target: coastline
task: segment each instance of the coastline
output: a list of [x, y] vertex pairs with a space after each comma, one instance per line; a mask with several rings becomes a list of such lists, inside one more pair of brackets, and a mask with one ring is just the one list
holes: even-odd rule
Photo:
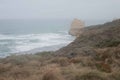
[[[34, 54], [12, 55], [8, 57], [1, 59], [0, 60], [0, 80], [120, 80], [120, 33], [120, 20], [116, 20], [118, 21], [114, 21], [100, 25], [95, 26], [87, 28], [86, 29], [84, 33], [78, 37], [72, 42], [66, 46], [59, 49], [59, 50], [51, 52], [39, 52], [35, 54]], [[112, 34], [111, 32], [112, 30]]]
[[69, 35], [65, 32], [59, 32], [57, 33], [48, 33], [42, 34], [44, 33], [40, 34], [42, 33], [39, 34], [21, 35], [16, 36], [12, 35], [4, 35], [0, 36], [2, 37], [0, 40], [1, 41], [0, 46], [0, 57], [4, 57], [9, 56], [15, 54], [31, 54], [31, 53], [33, 54], [37, 52], [48, 51], [52, 51], [50, 50], [54, 51], [62, 47], [67, 45], [68, 44], [75, 39], [70, 35]]
[[33, 49], [31, 50], [18, 53], [17, 52], [18, 55], [27, 54], [33, 54], [45, 52], [53, 52], [58, 50], [63, 47], [67, 46], [69, 43], [65, 44], [63, 44], [50, 46], [46, 47]]
[[71, 43], [75, 38], [72, 36], [71, 37], [71, 41], [64, 43], [56, 45], [49, 46], [38, 48], [33, 49], [31, 50], [19, 52], [14, 53], [10, 53], [6, 55], [0, 57], [1, 58], [5, 58], [12, 55], [19, 55], [32, 54], [40, 53], [48, 51], [47, 52], [51, 51], [49, 52], [54, 51], [56, 51], [63, 47], [64, 47]]

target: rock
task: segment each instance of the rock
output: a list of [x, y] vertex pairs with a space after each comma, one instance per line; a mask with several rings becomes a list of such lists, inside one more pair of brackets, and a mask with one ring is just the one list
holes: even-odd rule
[[84, 22], [80, 20], [76, 19], [74, 19], [71, 25], [71, 27], [69, 33], [70, 35], [75, 36], [79, 36], [82, 32], [81, 28], [82, 30], [85, 26]]

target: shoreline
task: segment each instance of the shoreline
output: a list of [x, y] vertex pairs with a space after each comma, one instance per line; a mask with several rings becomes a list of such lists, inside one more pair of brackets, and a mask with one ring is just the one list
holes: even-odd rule
[[62, 44], [60, 45], [55, 45], [46, 47], [33, 49], [28, 51], [25, 51], [17, 53], [15, 53], [19, 55], [26, 54], [33, 54], [45, 52], [51, 52], [59, 50], [59, 49], [64, 47], [68, 45]]
[[9, 53], [9, 54], [4, 56], [0, 56], [0, 58], [4, 58], [8, 57], [12, 55], [20, 55], [33, 54], [45, 52], [51, 52], [59, 50], [59, 49], [64, 47], [71, 43], [72, 42], [74, 41], [71, 41], [71, 42], [63, 44], [56, 45], [48, 46], [40, 48], [36, 48], [28, 51], [25, 51], [13, 53]]
[[[54, 51], [59, 49], [65, 46], [66, 46], [75, 39], [75, 38], [70, 35], [65, 33], [66, 34], [62, 33], [61, 34], [59, 33], [54, 33], [52, 36], [52, 34], [45, 36], [40, 37], [42, 36], [40, 35], [35, 36], [36, 39], [34, 39], [34, 36], [33, 39], [32, 38], [32, 37], [27, 37], [30, 38], [30, 40], [31, 40], [35, 41], [36, 40], [40, 41], [35, 43], [33, 42], [34, 43], [30, 42], [29, 41], [29, 39], [28, 40], [25, 38], [26, 39], [24, 42], [24, 40], [22, 40], [21, 41], [22, 37], [17, 37], [18, 44], [15, 44], [18, 46], [12, 46], [13, 48], [13, 51], [7, 52], [2, 52], [1, 50], [0, 54], [0, 58], [6, 57], [11, 55], [18, 54], [18, 55], [21, 54], [34, 54], [38, 52], [49, 51]], [[24, 44], [26, 40], [27, 41], [28, 41], [29, 42], [27, 43], [28, 45], [23, 46], [25, 45], [20, 42], [23, 42]], [[36, 47], [36, 48], [25, 50], [27, 46], [27, 48], [28, 48], [32, 46], [32, 47]], [[18, 47], [18, 51], [16, 48], [16, 47]], [[6, 49], [4, 48], [6, 51], [7, 47], [6, 46]], [[50, 33], [45, 33], [48, 34]], [[19, 38], [20, 40], [19, 42]], [[11, 37], [10, 38], [11, 40]], [[44, 37], [46, 38], [43, 38]], [[28, 44], [29, 43], [31, 43], [29, 44]], [[14, 48], [15, 47], [15, 50]]]

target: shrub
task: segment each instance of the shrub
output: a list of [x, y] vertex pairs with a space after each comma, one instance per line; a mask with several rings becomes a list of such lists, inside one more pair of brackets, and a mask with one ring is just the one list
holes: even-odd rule
[[120, 80], [120, 71], [118, 70], [113, 72], [107, 76], [108, 80]]
[[71, 61], [68, 62], [73, 63], [80, 63], [81, 62], [81, 58], [80, 57], [76, 57], [69, 60]]
[[55, 58], [50, 62], [58, 64], [61, 66], [67, 66], [69, 63], [69, 59], [65, 57], [59, 57]]
[[4, 74], [2, 73], [9, 71], [11, 69], [12, 65], [10, 64], [0, 64], [0, 74]]
[[29, 69], [25, 68], [21, 68], [17, 66], [13, 68], [12, 71], [10, 71], [11, 76], [16, 79], [18, 78], [19, 79], [23, 79], [29, 77], [31, 75], [31, 71]]
[[120, 44], [120, 40], [116, 40], [110, 39], [112, 40], [104, 40], [100, 42], [97, 44], [96, 43], [96, 47], [101, 47], [99, 48], [106, 47], [115, 47], [119, 45]]
[[74, 80], [107, 80], [99, 74], [95, 72], [89, 72], [81, 75], [80, 74], [76, 75]]
[[34, 55], [41, 56], [43, 57], [44, 56], [52, 56], [53, 54], [52, 50], [51, 52], [43, 52], [37, 53]]
[[96, 62], [96, 66], [98, 70], [103, 71], [108, 73], [112, 72], [111, 68], [109, 64], [106, 64], [102, 62], [98, 62], [97, 64]]
[[51, 65], [53, 66], [47, 66], [44, 71], [45, 73], [43, 76], [42, 80], [64, 80], [62, 74], [61, 76], [60, 69], [55, 65]]

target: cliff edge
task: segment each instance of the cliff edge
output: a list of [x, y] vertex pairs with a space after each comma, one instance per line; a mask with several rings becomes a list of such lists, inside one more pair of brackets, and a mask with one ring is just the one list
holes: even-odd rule
[[92, 49], [100, 48], [104, 48], [115, 47], [119, 45], [120, 45], [120, 19], [116, 19], [118, 20], [113, 20], [113, 21], [98, 25], [90, 26], [84, 28], [84, 33], [83, 31], [81, 35], [81, 33], [79, 34], [80, 36], [76, 38], [73, 42], [68, 45], [69, 46], [64, 47], [57, 51], [55, 52], [58, 53], [60, 55], [71, 55], [71, 53], [78, 54], [89, 54], [91, 55], [95, 52], [92, 52]]

